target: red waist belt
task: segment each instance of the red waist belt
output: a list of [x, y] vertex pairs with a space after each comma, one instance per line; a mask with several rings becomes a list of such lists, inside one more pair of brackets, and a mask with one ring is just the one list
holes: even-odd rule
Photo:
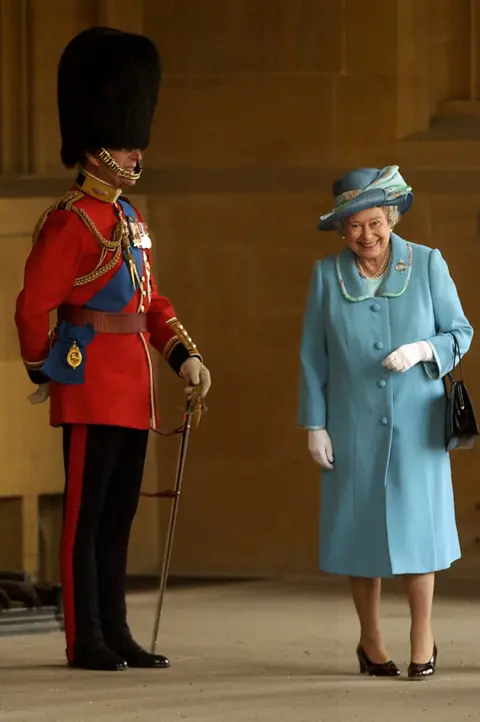
[[58, 322], [65, 321], [77, 326], [91, 325], [95, 331], [100, 333], [121, 334], [133, 334], [147, 331], [147, 314], [143, 313], [114, 313], [92, 310], [80, 307], [68, 306], [61, 306], [58, 311]]

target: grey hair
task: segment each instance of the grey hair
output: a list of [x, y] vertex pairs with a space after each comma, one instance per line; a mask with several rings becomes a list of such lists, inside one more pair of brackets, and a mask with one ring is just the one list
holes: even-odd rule
[[[397, 206], [381, 206], [381, 207], [385, 214], [387, 221], [389, 225], [392, 230], [397, 225], [400, 220], [401, 216]], [[335, 224], [335, 228], [342, 236], [344, 231], [344, 227], [343, 229], [345, 218]]]

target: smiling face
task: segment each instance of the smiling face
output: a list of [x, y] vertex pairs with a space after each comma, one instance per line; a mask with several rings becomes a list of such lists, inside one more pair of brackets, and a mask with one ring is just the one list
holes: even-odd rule
[[[119, 176], [112, 170], [105, 166], [95, 155], [87, 154], [86, 170], [90, 172], [101, 180], [116, 188], [124, 186], [134, 186], [137, 180], [123, 178]], [[143, 156], [142, 151], [138, 149], [123, 149], [121, 150], [109, 150], [110, 154], [116, 163], [124, 170], [135, 171]]]
[[371, 261], [383, 256], [387, 250], [390, 238], [392, 228], [387, 218], [384, 208], [370, 208], [346, 218], [342, 229], [347, 243], [353, 252], [362, 260]]

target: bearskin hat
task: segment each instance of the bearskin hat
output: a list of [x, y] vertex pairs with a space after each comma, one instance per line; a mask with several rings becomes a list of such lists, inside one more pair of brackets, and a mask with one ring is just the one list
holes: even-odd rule
[[81, 162], [86, 152], [96, 152], [102, 148], [113, 149], [145, 149], [149, 144], [151, 126], [158, 98], [161, 78], [161, 63], [155, 44], [144, 35], [129, 33], [106, 27], [94, 27], [82, 32], [72, 39], [63, 52], [58, 67], [57, 96], [61, 137], [62, 141], [61, 160], [68, 169]]

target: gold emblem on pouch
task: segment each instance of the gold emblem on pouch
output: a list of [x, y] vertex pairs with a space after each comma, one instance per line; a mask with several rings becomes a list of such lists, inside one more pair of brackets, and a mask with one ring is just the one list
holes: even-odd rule
[[80, 349], [75, 341], [74, 341], [67, 354], [66, 360], [69, 366], [74, 369], [78, 368], [82, 364], [83, 356]]

